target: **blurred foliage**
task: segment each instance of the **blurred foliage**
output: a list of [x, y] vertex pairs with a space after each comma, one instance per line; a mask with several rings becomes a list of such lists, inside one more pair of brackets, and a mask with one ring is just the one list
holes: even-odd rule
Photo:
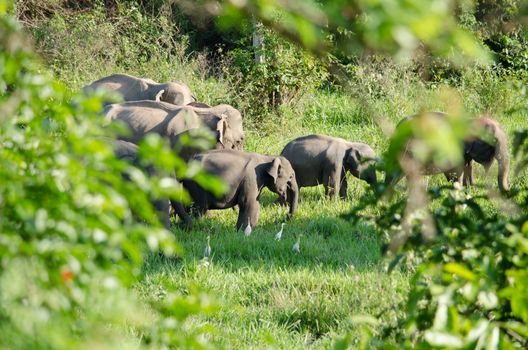
[[[140, 175], [131, 183], [123, 183], [119, 175], [125, 165], [114, 160], [107, 146], [90, 136], [105, 134], [92, 125], [99, 107], [97, 96], [70, 102], [63, 87], [42, 76], [12, 18], [2, 18], [2, 26], [11, 29], [2, 33], [1, 128], [2, 142], [0, 176], [9, 185], [0, 192], [1, 227], [0, 342], [10, 348], [50, 348], [138, 346], [202, 347], [200, 329], [186, 333], [180, 327], [189, 315], [212, 309], [208, 298], [191, 289], [189, 297], [167, 296], [159, 300], [147, 295], [148, 307], [128, 289], [137, 279], [145, 251], [161, 248], [168, 254], [178, 250], [170, 235], [156, 224], [149, 201], [149, 192], [164, 193], [161, 179], [152, 183]], [[228, 71], [239, 96], [264, 109], [289, 102], [326, 78], [325, 64], [354, 62], [358, 57], [369, 60], [371, 51], [381, 52], [402, 60], [414, 57], [425, 64], [427, 80], [463, 85], [467, 71], [458, 68], [469, 59], [489, 63], [490, 47], [498, 61], [490, 70], [473, 69], [490, 104], [502, 96], [494, 95], [488, 75], [513, 74], [526, 77], [526, 28], [517, 18], [525, 9], [521, 0], [473, 1], [408, 0], [404, 1], [311, 1], [234, 0], [228, 1], [178, 1], [188, 16], [213, 29], [209, 36], [213, 55], [228, 47], [228, 63], [234, 62], [234, 71]], [[396, 255], [390, 268], [406, 261], [419, 262], [407, 303], [401, 306], [407, 315], [378, 335], [370, 327], [374, 319], [357, 320], [365, 326], [365, 337], [360, 344], [366, 348], [527, 348], [527, 247], [528, 227], [526, 189], [514, 189], [509, 199], [495, 196], [497, 202], [508, 206], [496, 214], [486, 214], [481, 205], [484, 198], [471, 196], [464, 190], [451, 187], [430, 189], [429, 194], [436, 205], [418, 200], [409, 210], [407, 197], [381, 201], [386, 195], [381, 186], [359, 201], [358, 211], [350, 216], [362, 219], [361, 206], [377, 206], [372, 221], [390, 237]], [[61, 57], [54, 64], [56, 71], [63, 65], [87, 67], [99, 71], [108, 61], [120, 69], [135, 69], [136, 63], [153, 66], [171, 80], [175, 71], [159, 69], [175, 62], [164, 51], [183, 55], [187, 38], [170, 19], [179, 18], [170, 1], [97, 1], [27, 0], [17, 2], [16, 15], [32, 30], [41, 51], [48, 57]], [[408, 124], [393, 136], [384, 164], [396, 164], [403, 146], [411, 138], [420, 140], [422, 151], [415, 157], [422, 162], [440, 162], [460, 160], [460, 142], [465, 132], [463, 120], [452, 118], [437, 127], [427, 123]], [[250, 38], [252, 18], [321, 58], [321, 62], [266, 30], [262, 52], [268, 59], [264, 65], [255, 65]], [[356, 89], [370, 89], [378, 99], [388, 92], [378, 87], [383, 75], [366, 77], [359, 66], [346, 66], [354, 81], [368, 83]], [[515, 152], [520, 168], [528, 164], [527, 130], [519, 130], [515, 139]], [[155, 138], [142, 146], [145, 154], [158, 154], [163, 147]], [[81, 11], [73, 22], [55, 11], [61, 7]], [[466, 116], [459, 104], [447, 111], [454, 116]], [[72, 56], [59, 56], [71, 46], [79, 46]], [[435, 234], [433, 242], [424, 240], [424, 229]], [[228, 34], [218, 34], [214, 18], [220, 27], [229, 29]], [[344, 338], [335, 348], [345, 348], [350, 339]], [[526, 86], [515, 81], [515, 89], [526, 92]], [[45, 25], [31, 27], [37, 17]], [[151, 222], [155, 228], [146, 228], [141, 221]], [[5, 12], [6, 2], [0, 0], [0, 10]], [[113, 26], [107, 19], [120, 19]], [[416, 194], [426, 192], [418, 186]], [[41, 30], [49, 24], [51, 31]], [[90, 7], [94, 12], [81, 12]]]
[[[402, 349], [467, 349], [471, 348], [504, 349], [526, 348], [528, 344], [528, 301], [527, 297], [528, 279], [526, 273], [528, 262], [528, 194], [525, 187], [515, 189], [505, 198], [492, 190], [476, 195], [474, 191], [459, 186], [431, 187], [426, 198], [420, 173], [413, 177], [412, 171], [417, 170], [402, 165], [402, 152], [412, 148], [411, 153], [422, 169], [429, 166], [441, 167], [443, 163], [460, 162], [461, 143], [466, 131], [463, 120], [456, 117], [466, 115], [455, 108], [451, 118], [443, 118], [441, 123], [436, 120], [433, 127], [426, 127], [431, 120], [426, 113], [398, 124], [380, 168], [385, 170], [392, 164], [401, 164], [408, 181], [408, 195], [387, 200], [387, 192], [383, 185], [364, 196], [356, 210], [348, 215], [352, 220], [370, 220], [386, 233], [388, 240], [386, 251], [393, 259], [388, 267], [390, 271], [406, 262], [415, 270], [407, 302], [400, 306], [406, 314], [391, 325], [385, 325], [381, 333], [376, 334], [368, 323], [363, 325], [366, 329], [365, 348]], [[515, 135], [514, 150], [518, 163], [518, 170], [524, 169], [528, 163], [528, 133], [521, 129]], [[499, 208], [498, 212], [489, 212], [483, 208], [487, 200], [493, 200]], [[376, 206], [379, 214], [370, 217], [363, 215], [365, 207]]]
[[[0, 5], [0, 144], [0, 178], [3, 185], [0, 190], [0, 347], [13, 349], [174, 348], [204, 348], [207, 344], [197, 337], [204, 331], [183, 326], [188, 316], [213, 310], [211, 301], [197, 290], [184, 297], [169, 294], [160, 301], [150, 297], [139, 298], [132, 288], [139, 278], [146, 254], [154, 253], [174, 256], [180, 250], [172, 234], [161, 226], [151, 203], [152, 198], [182, 198], [182, 189], [172, 178], [161, 176], [148, 177], [143, 171], [114, 157], [111, 143], [103, 136], [112, 137], [111, 131], [99, 128], [101, 96], [69, 96], [64, 86], [52, 80], [33, 55], [29, 42], [15, 19], [7, 14], [12, 5], [9, 1], [1, 0]], [[139, 148], [144, 162], [156, 165], [160, 174], [177, 171], [209, 181], [200, 170], [189, 168], [173, 154], [159, 137], [151, 137]], [[125, 181], [123, 175], [128, 174], [131, 181]]]
[[[251, 0], [247, 1], [224, 1], [216, 10], [220, 17], [221, 23], [226, 26], [235, 25], [243, 18], [252, 15], [281, 34], [315, 53], [324, 53], [330, 51], [347, 55], [356, 54], [365, 50], [372, 50], [388, 53], [403, 59], [411, 57], [425, 48], [434, 55], [448, 57], [456, 63], [468, 58], [486, 61], [488, 57], [487, 51], [476, 41], [471, 33], [460, 28], [452, 14], [456, 3], [451, 1], [421, 0], [393, 1], [324, 1], [320, 3], [315, 1], [296, 1]], [[274, 19], [275, 11], [281, 11], [284, 20], [279, 22]]]

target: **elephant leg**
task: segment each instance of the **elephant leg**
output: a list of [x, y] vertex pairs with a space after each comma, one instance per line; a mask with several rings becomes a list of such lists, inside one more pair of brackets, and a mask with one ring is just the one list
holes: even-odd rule
[[452, 172], [444, 172], [445, 178], [446, 176], [447, 181], [452, 183], [457, 181], [457, 179], [454, 173]]
[[[209, 208], [209, 203], [207, 199], [207, 194], [202, 189], [200, 192], [192, 194], [193, 202], [191, 206], [190, 211], [191, 215], [196, 218], [200, 218], [206, 214]], [[194, 193], [191, 191], [189, 191], [189, 193]]]
[[285, 206], [287, 205], [287, 201], [284, 199], [279, 197], [279, 198], [276, 199], [275, 202], [276, 203], [280, 205], [281, 206]]
[[333, 168], [332, 170], [326, 171], [323, 174], [323, 182], [325, 189], [325, 193], [328, 197], [333, 198], [335, 197], [337, 193], [340, 193], [340, 172], [336, 171]]
[[465, 164], [464, 173], [464, 179], [463, 184], [466, 186], [473, 186], [474, 184], [473, 170], [472, 166], [472, 162], [471, 160]]
[[445, 172], [444, 174], [448, 180], [448, 181], [454, 183], [458, 183], [462, 188], [464, 181], [464, 176], [465, 178], [464, 171], [464, 167], [458, 167], [448, 172]]
[[244, 230], [249, 223], [252, 229], [256, 226], [258, 222], [260, 209], [260, 205], [258, 201], [254, 200], [249, 202], [245, 201], [244, 203], [239, 204], [239, 214], [236, 227], [237, 230]]
[[160, 221], [166, 229], [170, 229], [170, 203], [168, 199], [162, 200], [164, 199], [158, 199], [160, 200], [155, 200], [153, 204], [157, 212]]
[[173, 201], [171, 201], [171, 206], [176, 215], [182, 220], [183, 224], [186, 229], [191, 229], [192, 227], [192, 220], [185, 208], [181, 202]]
[[255, 227], [258, 221], [259, 216], [260, 206], [258, 199], [258, 188], [256, 178], [252, 177], [248, 177], [242, 181], [239, 188], [239, 192], [237, 200], [237, 203], [239, 207], [239, 214], [236, 226], [236, 230], [244, 230], [249, 224], [251, 228]]
[[348, 183], [347, 182], [346, 176], [342, 176], [342, 180], [340, 186], [339, 194], [341, 199], [346, 200], [347, 198]]

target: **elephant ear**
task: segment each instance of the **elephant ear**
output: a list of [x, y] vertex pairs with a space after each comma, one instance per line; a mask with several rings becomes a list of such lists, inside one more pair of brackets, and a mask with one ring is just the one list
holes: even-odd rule
[[273, 178], [274, 182], [275, 184], [276, 182], [279, 174], [279, 170], [281, 163], [280, 159], [279, 157], [275, 157], [268, 170], [267, 171], [269, 175]]
[[224, 145], [224, 136], [228, 127], [226, 118], [222, 115], [219, 119], [217, 123], [216, 130], [218, 134], [218, 140], [220, 143], [220, 144]]
[[155, 101], [158, 102], [163, 101], [163, 95], [165, 94], [165, 90], [160, 90], [156, 95], [155, 97]]
[[350, 148], [345, 152], [344, 163], [348, 169], [348, 170], [352, 171], [356, 170], [359, 164], [361, 157], [359, 151], [353, 148]]

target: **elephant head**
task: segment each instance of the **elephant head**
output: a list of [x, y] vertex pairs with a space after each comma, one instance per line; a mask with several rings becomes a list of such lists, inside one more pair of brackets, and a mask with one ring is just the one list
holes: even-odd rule
[[196, 99], [193, 95], [188, 86], [182, 83], [166, 83], [158, 95], [156, 99], [160, 98], [159, 101], [165, 102], [177, 105], [186, 105], [193, 102], [196, 102]]
[[245, 136], [242, 124], [242, 118], [241, 114], [238, 110], [231, 106], [226, 104], [222, 104], [211, 108], [216, 113], [220, 114], [226, 118], [230, 128], [231, 132], [232, 142], [232, 149], [239, 150], [243, 150]]
[[376, 172], [374, 166], [377, 158], [375, 153], [369, 145], [361, 143], [353, 143], [351, 147], [346, 150], [343, 162], [344, 168], [357, 178], [361, 179], [372, 185], [377, 182]]
[[[226, 149], [243, 150], [244, 136], [244, 132], [242, 126], [242, 118], [240, 112], [234, 108], [228, 105], [220, 105], [212, 107], [201, 107], [206, 104], [196, 103], [188, 104], [201, 118], [203, 122], [209, 126], [212, 130], [216, 130], [219, 134], [219, 140], [221, 144], [218, 148]], [[224, 120], [227, 122], [217, 127], [218, 121]]]
[[285, 157], [279, 156], [281, 157], [276, 157], [267, 165], [266, 174], [268, 176], [268, 180], [265, 185], [272, 191], [279, 194], [281, 200], [288, 202], [290, 207], [289, 215], [291, 218], [297, 209], [298, 203], [299, 191], [295, 176], [295, 173], [289, 161]]

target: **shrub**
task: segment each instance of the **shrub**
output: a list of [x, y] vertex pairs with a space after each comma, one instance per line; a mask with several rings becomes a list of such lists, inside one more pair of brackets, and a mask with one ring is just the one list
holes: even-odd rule
[[259, 120], [265, 112], [277, 111], [277, 107], [294, 104], [307, 92], [322, 85], [328, 76], [324, 62], [308, 54], [287, 41], [279, 37], [270, 30], [261, 28], [264, 38], [260, 53], [264, 58], [264, 63], [257, 63], [254, 58], [255, 50], [251, 43], [251, 33], [237, 42], [239, 47], [228, 53], [230, 63], [228, 70], [233, 79], [238, 80], [237, 88], [242, 98], [251, 108], [250, 112], [255, 120]]
[[[203, 347], [196, 337], [201, 331], [182, 327], [188, 316], [210, 309], [209, 301], [197, 291], [185, 297], [169, 294], [165, 299], [139, 298], [132, 289], [138, 280], [145, 255], [152, 252], [173, 256], [179, 249], [172, 234], [161, 227], [150, 202], [150, 197], [183, 196], [181, 190], [174, 181], [161, 177], [147, 178], [142, 171], [115, 159], [112, 150], [100, 136], [112, 136], [109, 130], [102, 130], [96, 121], [100, 119], [101, 96], [76, 96], [71, 102], [64, 86], [54, 81], [36, 61], [27, 40], [16, 21], [5, 13], [10, 4], [0, 0], [0, 60], [3, 68], [0, 72], [0, 177], [2, 184], [0, 191], [0, 347], [22, 349], [120, 348], [165, 347], [171, 348]], [[186, 172], [186, 165], [174, 156], [165, 143], [154, 136], [139, 147], [145, 160], [162, 170]], [[124, 181], [121, 173], [128, 173], [133, 181]], [[148, 155], [158, 155], [156, 162]], [[199, 171], [196, 179], [203, 178]]]

